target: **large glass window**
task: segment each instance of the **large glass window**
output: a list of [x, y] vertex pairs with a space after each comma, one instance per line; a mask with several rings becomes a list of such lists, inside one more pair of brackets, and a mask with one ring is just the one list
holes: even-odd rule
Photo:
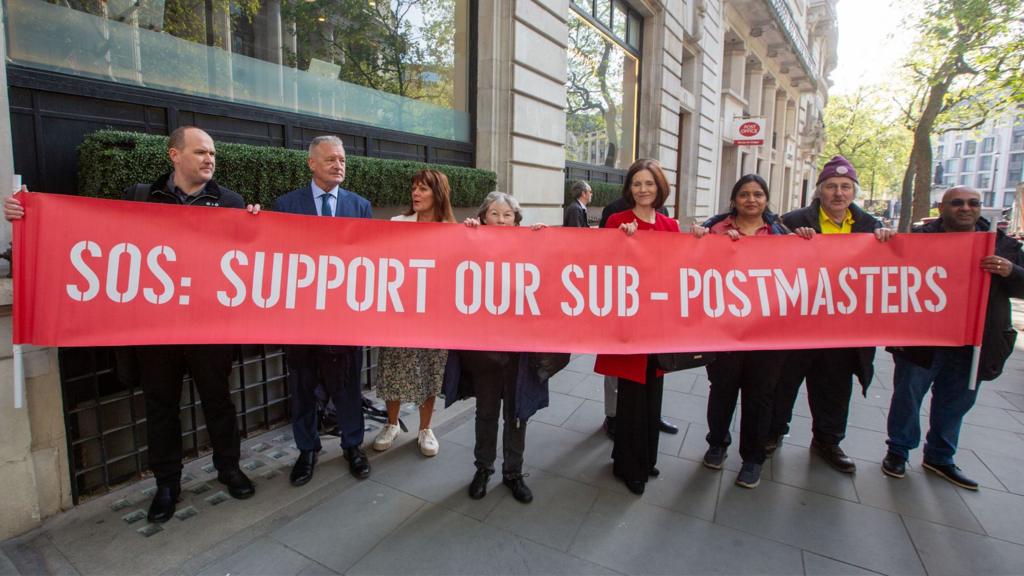
[[8, 58], [16, 64], [109, 81], [330, 118], [445, 139], [469, 141], [469, 0], [6, 0]]
[[993, 156], [991, 155], [980, 156], [979, 171], [990, 171], [992, 167]]
[[628, 168], [635, 158], [636, 125], [639, 64], [639, 16], [620, 2], [600, 0], [596, 2], [577, 2], [570, 8], [567, 92], [567, 131], [566, 160], [621, 169]]
[[1015, 153], [1010, 155], [1005, 186], [1008, 188], [1013, 188], [1024, 179], [1021, 174], [1024, 173], [1024, 153]]

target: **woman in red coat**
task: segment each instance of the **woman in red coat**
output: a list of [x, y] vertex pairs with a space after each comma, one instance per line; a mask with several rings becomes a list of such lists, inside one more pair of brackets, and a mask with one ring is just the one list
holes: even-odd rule
[[[604, 354], [597, 357], [595, 371], [602, 375], [618, 377], [618, 392], [616, 412], [616, 428], [612, 455], [614, 475], [624, 481], [629, 490], [636, 494], [643, 494], [648, 478], [660, 474], [656, 466], [663, 387], [663, 373], [656, 368], [649, 354], [611, 355]], [[638, 231], [651, 231], [680, 232], [678, 222], [656, 211], [664, 205], [669, 193], [668, 183], [659, 163], [650, 159], [638, 159], [628, 170], [623, 189], [623, 197], [629, 209], [612, 215], [606, 222], [605, 228], [618, 228], [630, 236]]]

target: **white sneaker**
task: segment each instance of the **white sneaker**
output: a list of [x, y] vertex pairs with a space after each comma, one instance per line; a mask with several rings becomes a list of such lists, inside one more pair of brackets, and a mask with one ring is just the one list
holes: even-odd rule
[[401, 434], [401, 428], [397, 425], [385, 424], [374, 440], [373, 447], [376, 451], [384, 451], [390, 448], [397, 437]]
[[435, 456], [439, 450], [439, 444], [434, 434], [431, 429], [424, 429], [419, 431], [418, 442], [422, 454], [426, 456]]

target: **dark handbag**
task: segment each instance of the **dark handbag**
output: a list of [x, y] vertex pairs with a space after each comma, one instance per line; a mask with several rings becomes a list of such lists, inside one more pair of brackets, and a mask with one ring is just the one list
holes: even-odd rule
[[712, 352], [678, 352], [676, 353], [662, 353], [653, 355], [656, 366], [661, 370], [665, 372], [671, 372], [700, 367], [709, 364], [714, 361], [716, 357], [716, 353]]
[[572, 356], [568, 353], [529, 353], [529, 363], [531, 368], [541, 381], [545, 381], [568, 365]]

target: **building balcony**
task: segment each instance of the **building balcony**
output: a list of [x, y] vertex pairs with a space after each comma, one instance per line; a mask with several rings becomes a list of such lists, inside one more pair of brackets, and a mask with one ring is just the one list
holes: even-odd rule
[[817, 89], [819, 82], [817, 65], [814, 59], [803, 28], [793, 14], [786, 0], [735, 0], [731, 3], [746, 19], [750, 25], [750, 36], [761, 39], [768, 48], [767, 56], [778, 64], [780, 72], [790, 79], [792, 86], [805, 85], [812, 89]]

